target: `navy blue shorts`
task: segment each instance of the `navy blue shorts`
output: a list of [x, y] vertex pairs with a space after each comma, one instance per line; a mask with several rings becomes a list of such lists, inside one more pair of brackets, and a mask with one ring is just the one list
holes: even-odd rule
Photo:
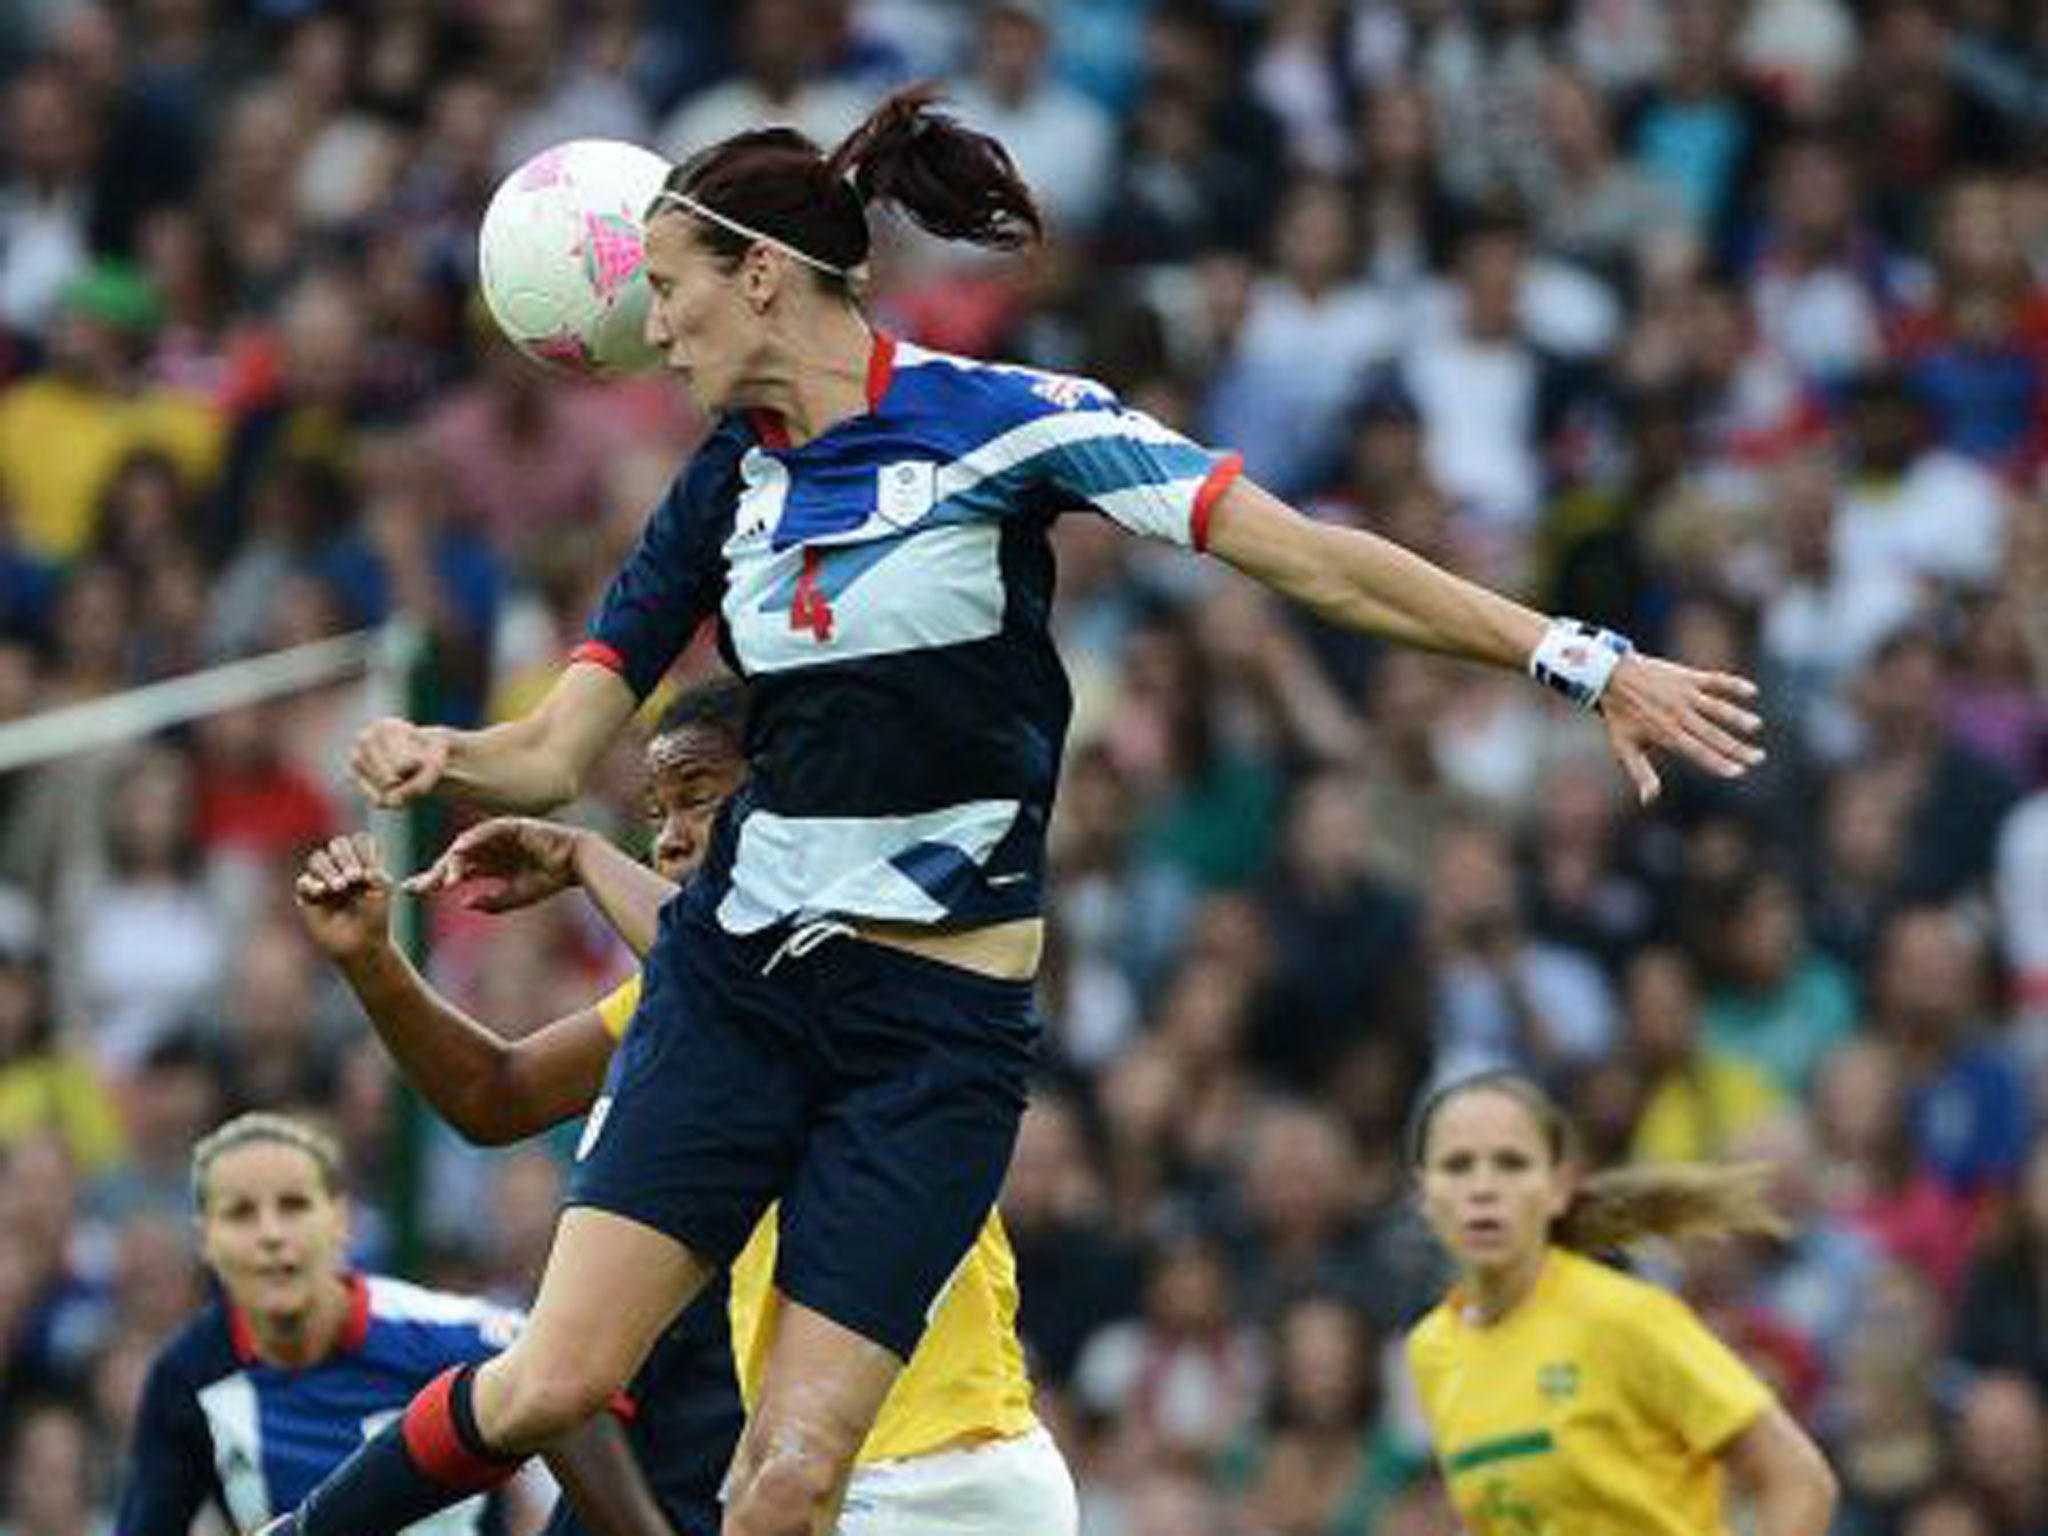
[[917, 955], [849, 937], [833, 937], [802, 954], [784, 951], [787, 927], [736, 938], [687, 897], [667, 903], [648, 961], [639, 1010], [614, 1057], [603, 1094], [588, 1123], [569, 1199], [660, 1229], [709, 1261], [730, 1263], [771, 1201], [781, 1198], [777, 1286], [791, 1299], [908, 1358], [925, 1327], [928, 1310], [987, 1219], [1010, 1159], [1038, 1037], [1031, 982], [991, 979]]

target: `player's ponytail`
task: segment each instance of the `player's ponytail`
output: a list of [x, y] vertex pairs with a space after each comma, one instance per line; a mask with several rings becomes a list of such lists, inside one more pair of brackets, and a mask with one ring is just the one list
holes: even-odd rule
[[[1783, 1235], [1789, 1227], [1768, 1196], [1772, 1169], [1765, 1163], [1734, 1164], [1674, 1163], [1608, 1170], [1585, 1177], [1577, 1186], [1571, 1202], [1551, 1226], [1550, 1240], [1559, 1247], [1586, 1254], [1609, 1252], [1649, 1239], [1696, 1236]], [[1408, 1159], [1418, 1176], [1427, 1162], [1429, 1130], [1438, 1112], [1451, 1100], [1476, 1091], [1495, 1092], [1518, 1102], [1537, 1124], [1554, 1162], [1581, 1162], [1580, 1138], [1562, 1109], [1533, 1079], [1517, 1071], [1501, 1069], [1477, 1073], [1440, 1086], [1423, 1098], [1411, 1119], [1407, 1136]]]
[[772, 127], [735, 134], [696, 153], [671, 170], [647, 212], [648, 219], [674, 212], [696, 220], [698, 239], [731, 270], [757, 242], [777, 248], [850, 296], [864, 280], [871, 240], [866, 211], [870, 203], [893, 203], [940, 237], [1010, 250], [1038, 236], [1042, 225], [1037, 207], [1002, 144], [935, 109], [940, 88], [927, 84], [902, 88], [882, 102], [830, 155], [793, 127]]
[[1596, 1254], [1628, 1247], [1645, 1239], [1698, 1236], [1783, 1235], [1789, 1227], [1770, 1201], [1769, 1186], [1772, 1169], [1765, 1163], [1734, 1164], [1675, 1163], [1602, 1171], [1583, 1180], [1568, 1207], [1553, 1225], [1550, 1238], [1556, 1245], [1580, 1253]]
[[903, 88], [884, 100], [832, 153], [827, 163], [833, 174], [850, 182], [863, 204], [894, 203], [934, 235], [1002, 249], [1015, 249], [1042, 234], [1041, 215], [1005, 147], [992, 137], [965, 127], [936, 107], [942, 92], [936, 84], [927, 83]]

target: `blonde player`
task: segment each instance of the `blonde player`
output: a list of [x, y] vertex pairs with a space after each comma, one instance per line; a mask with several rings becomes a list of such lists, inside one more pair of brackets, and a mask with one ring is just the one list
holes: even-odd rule
[[1535, 1082], [1512, 1072], [1489, 1072], [1455, 1082], [1423, 1101], [1409, 1145], [1428, 1223], [1458, 1265], [1457, 1285], [1409, 1336], [1409, 1357], [1449, 1491], [1471, 1536], [1721, 1536], [1725, 1532], [1724, 1473], [1732, 1473], [1753, 1501], [1757, 1536], [1823, 1536], [1834, 1505], [1835, 1482], [1820, 1452], [1763, 1385], [1678, 1298], [1588, 1257], [1652, 1235], [1776, 1230], [1778, 1222], [1758, 1191], [1757, 1170], [1684, 1165], [1580, 1177], [1567, 1121]]
[[[202, 1510], [210, 1508], [236, 1529], [250, 1530], [299, 1499], [452, 1362], [487, 1358], [505, 1346], [520, 1324], [517, 1315], [483, 1302], [349, 1270], [345, 1261], [351, 1219], [338, 1146], [317, 1127], [285, 1116], [258, 1112], [239, 1115], [202, 1138], [191, 1153], [191, 1173], [201, 1251], [216, 1293], [156, 1354], [142, 1392], [115, 1524], [115, 1536], [188, 1536]], [[546, 1536], [660, 1536], [667, 1528], [609, 1416], [602, 1416], [548, 1458], [576, 1504], [560, 1506]], [[480, 1498], [445, 1513], [414, 1536], [494, 1536], [506, 1524], [498, 1498]]]

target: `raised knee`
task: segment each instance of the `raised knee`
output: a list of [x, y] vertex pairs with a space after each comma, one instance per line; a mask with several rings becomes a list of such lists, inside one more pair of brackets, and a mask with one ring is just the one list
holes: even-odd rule
[[846, 1469], [841, 1458], [816, 1438], [798, 1429], [771, 1431], [750, 1476], [733, 1503], [727, 1525], [728, 1536], [810, 1536], [839, 1487]]
[[618, 1385], [598, 1374], [572, 1364], [522, 1370], [512, 1380], [488, 1437], [505, 1450], [528, 1450], [572, 1431], [607, 1407]]

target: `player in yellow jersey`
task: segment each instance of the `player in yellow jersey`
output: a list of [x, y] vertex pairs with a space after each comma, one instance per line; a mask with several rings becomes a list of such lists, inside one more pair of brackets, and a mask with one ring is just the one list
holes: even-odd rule
[[[839, 1536], [1070, 1536], [1078, 1524], [1071, 1475], [1031, 1408], [1031, 1389], [1015, 1327], [1017, 1296], [1014, 1258], [996, 1212], [991, 1211], [865, 1441], [839, 1520]], [[637, 976], [597, 1003], [513, 1041], [504, 1040], [436, 996], [389, 941], [389, 882], [370, 838], [336, 838], [310, 859], [296, 889], [309, 931], [339, 967], [405, 1074], [460, 1133], [488, 1145], [517, 1140], [587, 1110], [604, 1115], [600, 1087], [637, 1004]], [[652, 808], [657, 824], [653, 872], [594, 835], [539, 821], [506, 819], [473, 829], [460, 842], [473, 906], [504, 912], [579, 884], [636, 950], [644, 953], [661, 903], [700, 861], [712, 819], [745, 773], [738, 738], [743, 694], [737, 685], [711, 685], [682, 695], [647, 748]], [[732, 1267], [731, 1334], [742, 1390], [751, 1405], [775, 1322], [775, 1211], [771, 1208]], [[445, 883], [445, 863], [410, 885], [421, 889]]]
[[1409, 1357], [1448, 1489], [1470, 1536], [1725, 1536], [1724, 1473], [1733, 1475], [1754, 1504], [1756, 1536], [1823, 1536], [1835, 1503], [1835, 1482], [1820, 1452], [1760, 1381], [1677, 1297], [1589, 1257], [1650, 1236], [1774, 1230], [1780, 1225], [1760, 1192], [1760, 1169], [1681, 1164], [1580, 1177], [1570, 1126], [1538, 1085], [1515, 1072], [1488, 1072], [1452, 1083], [1425, 1100], [1415, 1118], [1409, 1150], [1429, 1225], [1457, 1263], [1456, 1287], [1409, 1336]]

